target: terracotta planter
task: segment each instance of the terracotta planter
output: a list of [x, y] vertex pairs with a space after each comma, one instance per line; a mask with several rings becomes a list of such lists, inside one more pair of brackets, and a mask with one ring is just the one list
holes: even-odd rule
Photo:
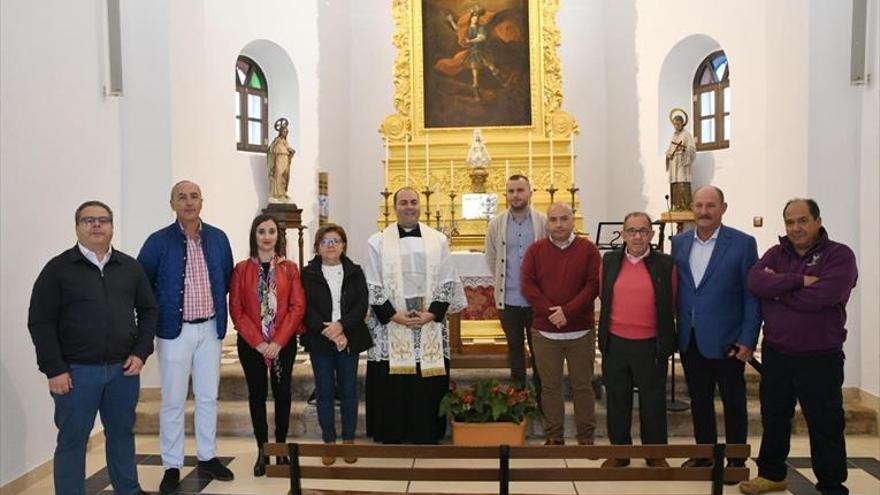
[[452, 420], [452, 437], [454, 445], [471, 446], [525, 445], [525, 433], [527, 422], [523, 420], [520, 424], [508, 422], [470, 423], [460, 422]]

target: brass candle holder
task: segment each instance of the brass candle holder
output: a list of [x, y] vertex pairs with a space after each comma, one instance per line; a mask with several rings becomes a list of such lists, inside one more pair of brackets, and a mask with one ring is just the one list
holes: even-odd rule
[[434, 216], [435, 216], [435, 226], [437, 230], [441, 230], [441, 214], [440, 209], [437, 209]]
[[383, 191], [380, 192], [384, 199], [384, 209], [383, 213], [384, 217], [384, 223], [385, 227], [388, 227], [390, 223], [389, 222], [390, 211], [389, 206], [389, 198], [393, 193], [389, 191], [386, 185]]
[[459, 234], [456, 223], [455, 218], [455, 198], [457, 197], [457, 193], [455, 191], [451, 191], [448, 195], [450, 198], [450, 237], [453, 237]]
[[426, 225], [430, 225], [431, 214], [430, 203], [430, 197], [433, 193], [427, 185], [426, 185], [424, 190], [420, 192], [425, 195], [426, 199], [425, 205]]
[[570, 203], [573, 215], [576, 211], [575, 202], [576, 193], [580, 190], [576, 187], [574, 183], [572, 183], [571, 187], [567, 188], [567, 191], [570, 193], [571, 197], [571, 201]]
[[551, 183], [549, 188], [548, 188], [544, 190], [548, 192], [550, 196], [550, 202], [552, 205], [555, 201], [555, 194], [559, 189], [555, 187], [555, 185]]

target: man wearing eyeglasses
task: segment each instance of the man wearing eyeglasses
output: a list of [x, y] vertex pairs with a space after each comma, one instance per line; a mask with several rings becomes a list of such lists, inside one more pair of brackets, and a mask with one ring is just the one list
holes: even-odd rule
[[[607, 425], [610, 442], [615, 445], [632, 445], [631, 426], [634, 387], [638, 387], [641, 439], [643, 444], [666, 444], [668, 440], [665, 399], [667, 362], [675, 347], [675, 293], [677, 289], [677, 275], [671, 256], [655, 251], [650, 244], [654, 233], [651, 219], [646, 212], [633, 212], [625, 215], [622, 235], [625, 246], [603, 255], [601, 305], [598, 338], [602, 359], [603, 379], [607, 395]], [[601, 467], [624, 467], [630, 465], [630, 459], [610, 458]], [[665, 459], [649, 458], [646, 463], [651, 467], [669, 467]]]
[[145, 493], [140, 489], [135, 462], [134, 421], [140, 386], [139, 374], [147, 358], [153, 351], [153, 339], [157, 323], [157, 306], [147, 278], [139, 263], [132, 257], [112, 248], [113, 216], [111, 209], [101, 201], [87, 201], [78, 207], [75, 213], [77, 245], [55, 257], [43, 268], [34, 285], [29, 308], [28, 327], [35, 346], [39, 368], [48, 378], [48, 387], [55, 405], [55, 421], [58, 431], [53, 470], [55, 493], [85, 494], [85, 450], [96, 416], [100, 410], [106, 441], [106, 457], [110, 480], [116, 493], [125, 495]]

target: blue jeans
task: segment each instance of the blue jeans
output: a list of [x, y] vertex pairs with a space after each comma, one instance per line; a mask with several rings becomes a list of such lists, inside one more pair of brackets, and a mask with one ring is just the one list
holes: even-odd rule
[[320, 426], [322, 430], [322, 438], [325, 443], [332, 443], [336, 441], [335, 413], [335, 398], [337, 389], [341, 401], [342, 435], [343, 440], [353, 440], [355, 435], [357, 420], [358, 397], [357, 392], [357, 377], [358, 355], [335, 351], [331, 353], [312, 352], [310, 356], [315, 380], [318, 417]]
[[133, 428], [140, 387], [140, 376], [124, 376], [122, 363], [98, 365], [70, 364], [69, 369], [73, 386], [67, 394], [61, 395], [51, 394], [55, 403], [54, 421], [58, 429], [57, 442], [54, 458], [54, 481], [56, 494], [81, 495], [85, 493], [85, 463], [87, 443], [95, 421], [96, 414], [100, 412], [106, 440], [106, 461], [112, 485], [118, 495], [136, 494], [140, 489], [135, 462], [135, 446]]

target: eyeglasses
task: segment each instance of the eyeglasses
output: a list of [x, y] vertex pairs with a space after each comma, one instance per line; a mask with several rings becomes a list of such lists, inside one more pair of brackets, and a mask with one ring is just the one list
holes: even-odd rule
[[88, 216], [84, 217], [81, 217], [79, 221], [80, 223], [91, 226], [92, 225], [99, 224], [104, 225], [112, 223], [112, 218], [108, 216], [102, 216], [98, 217], [92, 216]]
[[654, 232], [650, 229], [641, 229], [629, 228], [624, 230], [628, 235], [632, 236], [636, 236], [647, 237], [649, 236]]
[[343, 244], [343, 241], [339, 239], [331, 238], [325, 238], [320, 241], [320, 245], [324, 247], [330, 247]]

